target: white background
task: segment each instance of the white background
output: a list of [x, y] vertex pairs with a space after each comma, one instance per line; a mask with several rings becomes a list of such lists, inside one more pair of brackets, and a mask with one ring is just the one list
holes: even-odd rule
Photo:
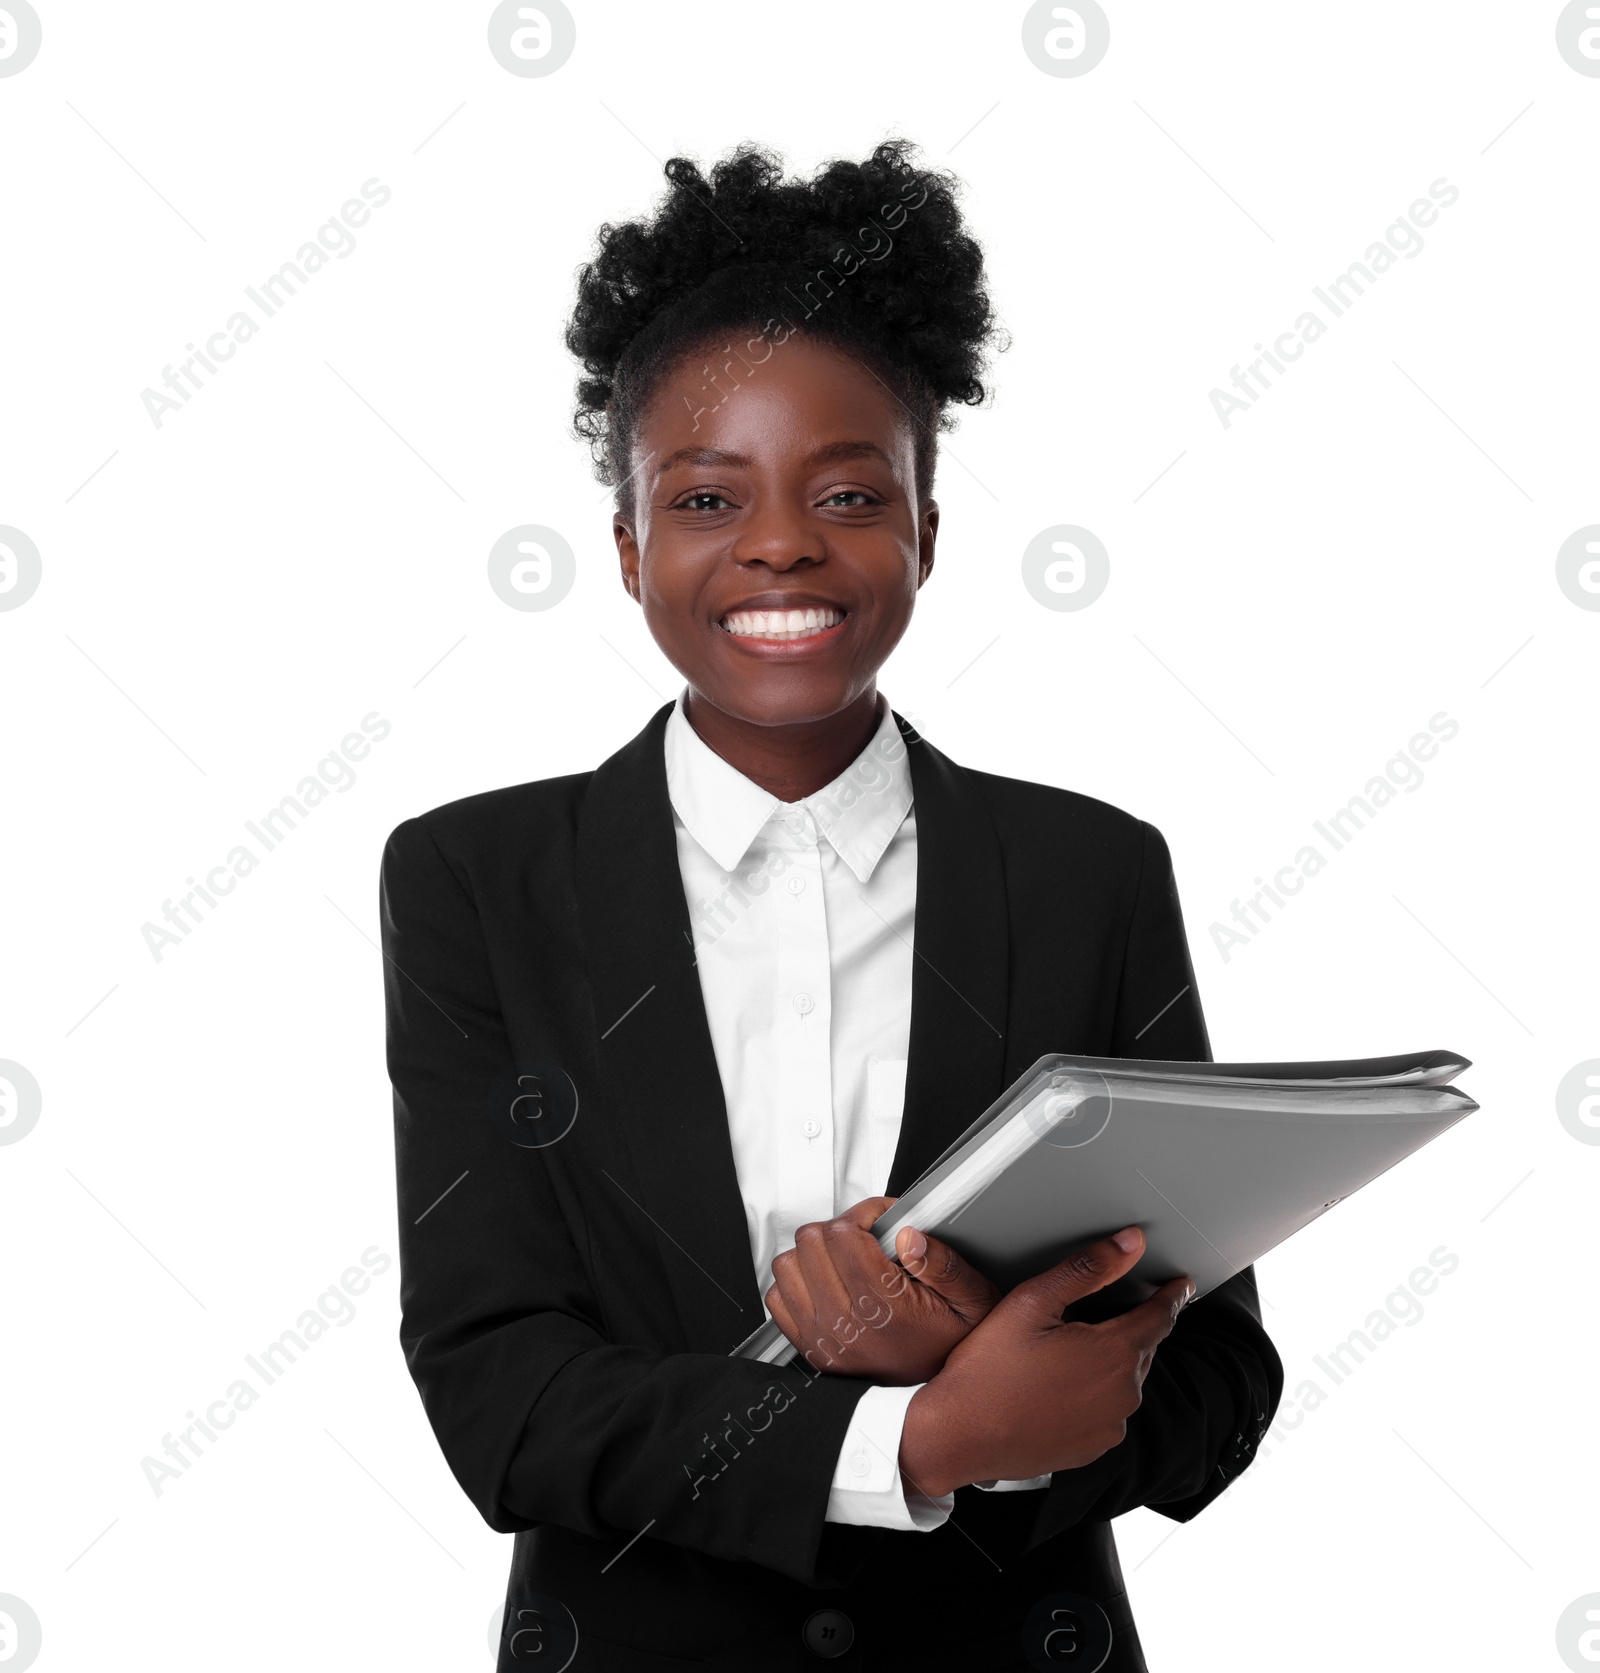
[[[44, 49], [0, 90], [4, 228], [0, 517], [39, 545], [43, 584], [0, 624], [5, 784], [1, 1054], [43, 1086], [38, 1127], [0, 1152], [0, 1253], [7, 1289], [0, 1584], [43, 1620], [41, 1667], [483, 1667], [510, 1554], [452, 1482], [402, 1364], [395, 1268], [158, 1497], [140, 1467], [360, 1257], [396, 1247], [376, 917], [377, 857], [397, 821], [466, 792], [596, 765], [678, 687], [618, 583], [607, 500], [568, 430], [573, 376], [559, 333], [596, 226], [650, 208], [665, 157], [766, 140], [800, 170], [903, 133], [961, 176], [1013, 347], [997, 361], [993, 406], [964, 415], [941, 461], [939, 565], [882, 687], [955, 760], [1093, 793], [1156, 823], [1170, 841], [1217, 1057], [1327, 1057], [1445, 1046], [1466, 1053], [1480, 1113], [1259, 1265], [1290, 1388], [1314, 1378], [1328, 1397], [1191, 1526], [1139, 1511], [1118, 1525], [1133, 1603], [1153, 1669], [1558, 1668], [1556, 1618], [1600, 1582], [1594, 1534], [1594, 1200], [1600, 1155], [1557, 1121], [1556, 1083], [1600, 1048], [1596, 1009], [1594, 614], [1557, 589], [1556, 548], [1597, 520], [1594, 161], [1600, 88], [1556, 52], [1556, 4], [1113, 5], [1107, 57], [1080, 78], [1043, 75], [1022, 52], [1020, 5], [579, 4], [573, 57], [548, 78], [509, 75], [486, 48], [487, 4], [38, 5]], [[140, 932], [374, 710], [393, 724], [358, 772], [158, 963]], [[1249, 412], [1224, 429], [1207, 398], [1443, 176], [1460, 198]], [[375, 176], [393, 198], [179, 413], [154, 426], [140, 397]], [[1265, 929], [1224, 961], [1209, 932], [1442, 710], [1460, 733]], [[561, 530], [578, 555], [577, 585], [551, 612], [512, 611], [486, 584], [488, 547], [529, 521]], [[1090, 527], [1110, 551], [1110, 585], [1081, 613], [1042, 609], [1020, 582], [1027, 541], [1060, 522]], [[1315, 1366], [1442, 1245], [1459, 1267], [1338, 1387]]]

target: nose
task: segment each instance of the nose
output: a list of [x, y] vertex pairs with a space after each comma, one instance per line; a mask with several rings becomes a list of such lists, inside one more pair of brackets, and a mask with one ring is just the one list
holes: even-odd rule
[[760, 564], [779, 574], [800, 566], [821, 561], [823, 556], [821, 537], [794, 509], [780, 502], [753, 507], [739, 528], [731, 553], [735, 562], [748, 565]]

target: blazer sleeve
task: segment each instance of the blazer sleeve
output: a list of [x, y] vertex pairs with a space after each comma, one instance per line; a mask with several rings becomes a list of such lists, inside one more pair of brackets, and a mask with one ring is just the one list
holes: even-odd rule
[[560, 1205], [544, 1151], [507, 1145], [491, 1117], [490, 1098], [513, 1060], [470, 881], [446, 856], [423, 820], [409, 820], [393, 831], [383, 855], [380, 890], [388, 1065], [394, 1096], [403, 1350], [431, 1425], [455, 1477], [492, 1529], [513, 1533], [547, 1522], [622, 1544], [640, 1533], [720, 1558], [751, 1561], [807, 1582], [814, 1581], [834, 1465], [853, 1410], [868, 1383], [703, 1353], [666, 1353], [607, 1340], [603, 1307]]
[[[1082, 1469], [1055, 1473], [1033, 1535], [1037, 1542], [1085, 1518], [1105, 1520], [1144, 1505], [1180, 1522], [1196, 1517], [1248, 1465], [1275, 1412], [1284, 1385], [1281, 1362], [1262, 1325], [1254, 1268], [1247, 1268], [1181, 1313], [1170, 1335], [1158, 1350], [1143, 1386], [1143, 1398], [1122, 1443]], [[1187, 1061], [1212, 1060], [1167, 845], [1158, 830], [1141, 823], [1143, 853], [1138, 890], [1128, 933], [1113, 1038], [1113, 1055]]]

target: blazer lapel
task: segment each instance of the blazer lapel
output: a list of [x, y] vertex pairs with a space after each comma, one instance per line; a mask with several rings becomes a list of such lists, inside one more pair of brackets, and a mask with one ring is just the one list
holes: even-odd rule
[[886, 1191], [898, 1196], [1004, 1089], [1009, 943], [1004, 875], [1000, 846], [990, 818], [967, 772], [929, 745], [898, 712], [894, 716], [909, 749], [917, 839], [917, 885], [909, 1054], [902, 1125]]
[[630, 1183], [638, 1212], [648, 1216], [659, 1236], [661, 1255], [691, 1351], [726, 1352], [764, 1321], [764, 1308], [756, 1283], [720, 1079], [695, 964], [665, 771], [664, 734], [670, 703], [657, 712], [639, 735], [597, 769], [584, 798], [577, 841], [578, 903], [610, 1107], [634, 1165]]

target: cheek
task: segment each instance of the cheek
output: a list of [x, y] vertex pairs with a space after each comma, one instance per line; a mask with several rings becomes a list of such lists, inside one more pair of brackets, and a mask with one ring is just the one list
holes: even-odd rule
[[918, 592], [918, 562], [916, 552], [896, 543], [893, 553], [886, 553], [882, 561], [875, 565], [872, 589], [875, 640], [895, 641], [903, 634], [912, 616]]
[[683, 630], [703, 587], [705, 573], [711, 566], [674, 541], [656, 540], [647, 544], [641, 556], [640, 571], [641, 602], [653, 632]]

